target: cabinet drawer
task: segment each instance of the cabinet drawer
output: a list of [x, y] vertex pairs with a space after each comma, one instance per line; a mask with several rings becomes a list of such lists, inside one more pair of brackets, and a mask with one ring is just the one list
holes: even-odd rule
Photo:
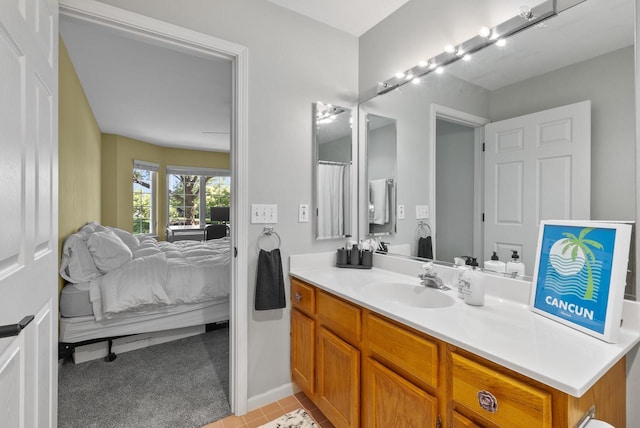
[[300, 310], [308, 315], [314, 315], [315, 309], [315, 298], [314, 287], [292, 277], [291, 280], [291, 294], [292, 306]]
[[531, 386], [505, 374], [484, 366], [455, 353], [452, 353], [452, 393], [456, 408], [460, 405], [479, 416], [499, 426], [507, 428], [519, 426], [551, 427], [552, 421], [551, 394]]
[[436, 343], [413, 332], [409, 331], [407, 327], [401, 327], [396, 325], [370, 313], [367, 313], [366, 332], [366, 339], [371, 353], [375, 358], [384, 360], [399, 369], [427, 384], [436, 388], [438, 387], [438, 348]]
[[345, 340], [356, 344], [360, 342], [362, 332], [361, 309], [353, 305], [320, 290], [319, 289], [316, 297], [317, 313], [320, 323], [324, 325]]

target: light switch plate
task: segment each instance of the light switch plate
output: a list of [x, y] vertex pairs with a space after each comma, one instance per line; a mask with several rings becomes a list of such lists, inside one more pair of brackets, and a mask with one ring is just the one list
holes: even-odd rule
[[429, 217], [429, 206], [427, 205], [416, 205], [416, 219], [428, 219]]
[[277, 224], [277, 205], [273, 204], [251, 204], [251, 223], [254, 224], [258, 223], [271, 224]]
[[299, 207], [298, 218], [298, 222], [300, 223], [304, 223], [309, 222], [309, 205], [307, 204], [300, 204]]
[[401, 220], [405, 219], [405, 206], [403, 205], [398, 205], [397, 214], [398, 212], [398, 219]]

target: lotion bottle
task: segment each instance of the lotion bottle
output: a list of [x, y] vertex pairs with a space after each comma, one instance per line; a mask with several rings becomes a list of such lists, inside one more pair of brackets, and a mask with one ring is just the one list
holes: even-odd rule
[[494, 251], [491, 257], [491, 261], [485, 261], [484, 263], [484, 267], [485, 271], [491, 271], [501, 273], [505, 273], [506, 271], [506, 264], [501, 261], [500, 262], [496, 252]]
[[460, 258], [456, 258], [457, 282], [457, 297], [463, 300], [467, 289], [468, 282], [464, 274], [471, 268], [465, 263], [465, 260]]
[[517, 250], [512, 250], [512, 257], [511, 261], [507, 262], [506, 267], [506, 273], [511, 275], [515, 277], [518, 276], [525, 276], [525, 265], [519, 260], [519, 256]]
[[468, 289], [464, 296], [465, 303], [474, 306], [483, 306], [485, 298], [485, 278], [484, 273], [478, 266], [477, 258], [473, 258], [471, 262], [471, 269], [465, 274], [468, 279]]

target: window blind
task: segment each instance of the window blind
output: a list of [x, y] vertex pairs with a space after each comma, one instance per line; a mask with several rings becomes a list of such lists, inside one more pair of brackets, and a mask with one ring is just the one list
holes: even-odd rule
[[193, 167], [173, 166], [166, 166], [166, 175], [185, 175], [208, 176], [230, 176], [230, 170], [226, 169], [204, 168]]
[[134, 169], [140, 169], [149, 171], [158, 172], [159, 170], [159, 165], [155, 163], [148, 162], [139, 160], [134, 160], [133, 165]]

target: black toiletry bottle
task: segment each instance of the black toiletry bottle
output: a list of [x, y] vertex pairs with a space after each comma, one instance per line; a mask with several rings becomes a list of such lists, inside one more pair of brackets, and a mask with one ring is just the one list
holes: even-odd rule
[[359, 265], [360, 261], [358, 245], [357, 244], [353, 244], [353, 246], [350, 252], [350, 264], [353, 265]]
[[337, 264], [340, 265], [346, 265], [348, 262], [348, 252], [344, 247], [337, 250]]

